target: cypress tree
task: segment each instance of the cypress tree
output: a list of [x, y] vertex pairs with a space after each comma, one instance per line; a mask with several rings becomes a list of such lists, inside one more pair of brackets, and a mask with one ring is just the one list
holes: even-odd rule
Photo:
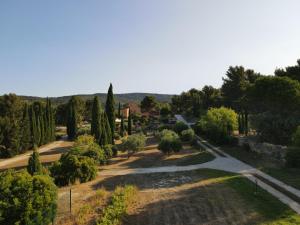
[[54, 114], [51, 101], [49, 98], [49, 110], [50, 114], [49, 112], [50, 119], [49, 117], [50, 129], [50, 141], [54, 141], [55, 139], [55, 125]]
[[34, 108], [32, 105], [30, 108], [30, 120], [31, 126], [32, 142], [32, 146], [37, 146], [39, 142], [38, 140], [38, 136], [36, 122], [36, 118]]
[[118, 112], [118, 118], [121, 118], [121, 103], [119, 101]]
[[69, 103], [69, 107], [67, 127], [67, 132], [69, 139], [73, 140], [74, 139], [76, 138], [77, 134], [77, 119], [76, 110], [73, 102], [72, 99]]
[[114, 140], [115, 124], [115, 113], [114, 102], [113, 87], [111, 83], [107, 94], [106, 106], [105, 109], [110, 126], [112, 136], [112, 140], [111, 143], [114, 144]]
[[112, 135], [110, 126], [108, 118], [106, 112], [103, 113], [103, 117], [104, 131], [107, 139], [106, 143], [108, 144], [112, 144], [113, 135], [112, 137]]
[[28, 106], [29, 105], [25, 104], [24, 109], [22, 121], [21, 132], [21, 138], [20, 143], [22, 151], [25, 151], [32, 147], [32, 136], [30, 124], [30, 120]]
[[39, 154], [37, 150], [35, 148], [34, 150], [30, 157], [28, 161], [27, 171], [32, 175], [37, 174], [41, 174], [42, 170], [42, 166], [39, 159]]
[[131, 110], [129, 109], [128, 125], [128, 135], [131, 135], [132, 133], [132, 119]]
[[122, 114], [121, 119], [121, 125], [120, 130], [120, 134], [123, 138], [125, 132], [124, 123], [124, 118]]
[[101, 127], [101, 108], [99, 100], [100, 99], [96, 96], [95, 96], [93, 101], [92, 112], [91, 133], [95, 138], [100, 145]]

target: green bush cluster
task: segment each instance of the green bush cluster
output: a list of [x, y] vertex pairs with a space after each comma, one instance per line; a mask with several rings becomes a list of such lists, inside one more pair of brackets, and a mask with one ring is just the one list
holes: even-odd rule
[[95, 160], [89, 157], [85, 156], [78, 155], [70, 153], [66, 153], [61, 156], [60, 160], [54, 163], [50, 168], [51, 175], [54, 179], [56, 184], [60, 186], [66, 186], [64, 185], [74, 184], [77, 180], [81, 183], [83, 183], [92, 180], [96, 177], [97, 171]]
[[169, 155], [170, 154], [173, 152], [179, 152], [182, 148], [182, 144], [178, 134], [173, 131], [165, 129], [160, 134], [160, 140], [158, 148], [160, 150], [164, 153]]
[[141, 134], [134, 134], [122, 139], [122, 143], [119, 147], [119, 149], [123, 151], [127, 151], [129, 156], [141, 150], [145, 147], [145, 143], [146, 139], [145, 135]]
[[187, 125], [181, 121], [178, 121], [174, 126], [173, 130], [179, 135], [180, 135], [182, 131], [189, 129], [188, 125]]
[[104, 213], [102, 218], [97, 222], [97, 225], [118, 225], [120, 224], [122, 219], [126, 214], [127, 209], [134, 199], [134, 195], [135, 196], [137, 191], [136, 187], [132, 186], [125, 186], [124, 188], [120, 187], [117, 187], [113, 194], [111, 203], [108, 207], [104, 209]]
[[193, 129], [186, 129], [188, 130], [183, 130], [181, 133], [181, 140], [185, 142], [192, 142], [195, 138], [195, 133]]
[[11, 170], [0, 173], [0, 224], [11, 224], [42, 225], [48, 225], [55, 218], [57, 205], [57, 189], [51, 178], [46, 175], [36, 175], [32, 176], [24, 170], [17, 172]]
[[213, 141], [217, 143], [229, 143], [231, 140], [231, 136], [232, 132], [238, 128], [238, 123], [237, 114], [231, 109], [223, 107], [219, 108], [212, 108], [207, 111], [206, 115], [203, 116], [198, 122], [196, 126], [196, 129], [198, 133], [204, 135]]

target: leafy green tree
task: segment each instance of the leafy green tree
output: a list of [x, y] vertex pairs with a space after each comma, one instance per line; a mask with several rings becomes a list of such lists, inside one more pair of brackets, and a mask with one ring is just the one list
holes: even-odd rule
[[223, 143], [228, 142], [233, 131], [238, 128], [238, 117], [236, 113], [231, 109], [223, 107], [219, 108], [212, 108], [208, 110], [205, 116], [204, 116], [198, 121], [196, 129], [200, 134], [204, 134], [205, 135], [210, 139], [218, 143]]
[[135, 153], [143, 149], [145, 145], [146, 137], [142, 134], [134, 134], [122, 139], [122, 144], [118, 147], [123, 151], [127, 151], [128, 153], [128, 158], [134, 154]]
[[28, 161], [27, 171], [32, 175], [37, 174], [41, 174], [42, 172], [42, 164], [40, 162], [39, 158], [39, 154], [37, 150], [38, 149], [34, 149], [34, 150], [30, 157]]
[[57, 205], [57, 189], [51, 178], [45, 175], [36, 175], [32, 176], [24, 170], [18, 171], [10, 170], [0, 173], [0, 203], [0, 224], [25, 224], [46, 225], [50, 224], [55, 217]]
[[183, 130], [181, 133], [181, 140], [187, 142], [191, 142], [193, 141], [195, 137], [195, 133], [193, 129], [186, 129], [188, 130]]
[[152, 110], [157, 104], [156, 100], [154, 96], [145, 96], [143, 100], [141, 102], [141, 110], [145, 112], [148, 112]]
[[100, 142], [101, 132], [102, 132], [101, 127], [101, 108], [100, 104], [99, 99], [96, 95], [94, 98], [92, 112], [91, 132], [91, 133], [95, 138], [98, 142], [98, 143]]
[[181, 121], [177, 121], [174, 127], [174, 131], [178, 134], [182, 134], [180, 133], [184, 130], [187, 130], [189, 128], [188, 125], [187, 125]]
[[131, 135], [132, 133], [132, 119], [131, 110], [129, 109], [128, 125], [128, 135]]
[[107, 94], [107, 98], [106, 103], [105, 110], [109, 123], [111, 131], [111, 139], [112, 139], [111, 143], [114, 144], [114, 140], [115, 126], [115, 104], [113, 92], [113, 88], [112, 84], [110, 84], [109, 89]]
[[158, 148], [160, 150], [165, 154], [170, 154], [173, 152], [179, 152], [182, 148], [182, 144], [178, 135], [178, 134], [171, 130], [170, 130], [164, 129], [166, 130], [161, 131], [160, 136], [160, 140]]
[[275, 75], [279, 77], [288, 77], [294, 80], [296, 80], [300, 82], [300, 59], [298, 59], [297, 62], [298, 63], [294, 66], [289, 66], [284, 69], [276, 69], [275, 71]]
[[240, 128], [239, 132], [242, 133], [248, 134], [248, 118], [249, 112], [246, 95], [249, 87], [254, 83], [257, 78], [261, 76], [259, 73], [256, 73], [252, 70], [247, 70], [241, 66], [232, 67], [231, 65], [226, 73], [226, 78], [223, 78], [223, 84], [221, 88], [222, 95], [226, 106], [232, 108], [236, 111], [241, 115], [239, 121], [240, 122], [239, 127]]
[[92, 158], [85, 156], [75, 155], [70, 152], [71, 153], [66, 153], [61, 156], [60, 160], [54, 163], [50, 168], [51, 176], [55, 179], [55, 183], [60, 186], [66, 186], [64, 185], [74, 184], [77, 180], [81, 183], [87, 182], [92, 180], [96, 177], [97, 171], [96, 165], [94, 160]]

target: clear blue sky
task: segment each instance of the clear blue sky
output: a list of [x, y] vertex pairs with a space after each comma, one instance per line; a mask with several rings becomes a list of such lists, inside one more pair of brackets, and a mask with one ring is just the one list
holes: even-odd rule
[[155, 0], [47, 0], [43, 1], [37, 0], [0, 0], [0, 94], [12, 92], [25, 95], [52, 96], [69, 95], [79, 93], [87, 93], [106, 92], [110, 82], [112, 82], [116, 93], [136, 92], [179, 93], [192, 87], [199, 88], [206, 84], [220, 87], [223, 77], [229, 65], [243, 65], [265, 74], [272, 74], [275, 68], [295, 64], [300, 55], [300, 0]]

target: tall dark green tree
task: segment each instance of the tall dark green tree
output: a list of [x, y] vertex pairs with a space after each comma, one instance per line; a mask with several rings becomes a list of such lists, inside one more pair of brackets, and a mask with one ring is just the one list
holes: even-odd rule
[[100, 145], [101, 129], [101, 108], [99, 100], [100, 99], [96, 96], [95, 96], [93, 101], [92, 112], [91, 130], [91, 133], [95, 138]]
[[122, 117], [121, 116], [121, 103], [119, 101], [118, 110], [118, 118]]
[[33, 147], [34, 145], [38, 146], [39, 142], [39, 135], [38, 131], [36, 118], [35, 113], [34, 107], [31, 104], [30, 111], [30, 119], [31, 127], [32, 139], [32, 143]]
[[114, 140], [115, 124], [115, 105], [113, 92], [113, 88], [112, 84], [110, 84], [109, 89], [107, 95], [107, 97], [105, 109], [107, 115], [111, 130], [112, 138], [112, 144], [114, 144]]
[[113, 138], [114, 138], [112, 133], [111, 132], [110, 124], [107, 116], [106, 112], [103, 112], [103, 126], [105, 131], [104, 131], [106, 135], [107, 139], [106, 145], [107, 144], [112, 144], [112, 142]]
[[123, 138], [125, 131], [124, 122], [124, 118], [122, 114], [121, 119], [121, 123], [120, 130], [120, 134]]
[[32, 175], [37, 174], [41, 174], [42, 172], [42, 164], [40, 162], [39, 158], [39, 154], [37, 150], [35, 148], [34, 150], [30, 157], [28, 161], [27, 171]]
[[74, 139], [76, 138], [77, 134], [77, 117], [75, 105], [71, 98], [71, 100], [69, 102], [68, 116], [67, 127], [67, 132], [69, 139], [73, 140]]
[[256, 73], [252, 70], [247, 69], [243, 68], [245, 67], [239, 66], [234, 67], [230, 66], [226, 73], [226, 78], [223, 78], [223, 84], [221, 88], [223, 98], [226, 106], [232, 108], [240, 114], [240, 118], [239, 120], [242, 124], [239, 125], [240, 132], [247, 135], [248, 131], [248, 120], [249, 108], [247, 102], [246, 94], [248, 89], [253, 85], [256, 79], [261, 76], [259, 73]]
[[22, 151], [25, 151], [31, 148], [32, 146], [32, 135], [31, 131], [30, 122], [29, 111], [28, 106], [29, 105], [25, 104], [23, 114], [21, 129], [21, 137], [20, 142], [21, 146], [20, 146]]
[[131, 110], [129, 109], [128, 125], [128, 135], [131, 135], [132, 133], [132, 119]]

